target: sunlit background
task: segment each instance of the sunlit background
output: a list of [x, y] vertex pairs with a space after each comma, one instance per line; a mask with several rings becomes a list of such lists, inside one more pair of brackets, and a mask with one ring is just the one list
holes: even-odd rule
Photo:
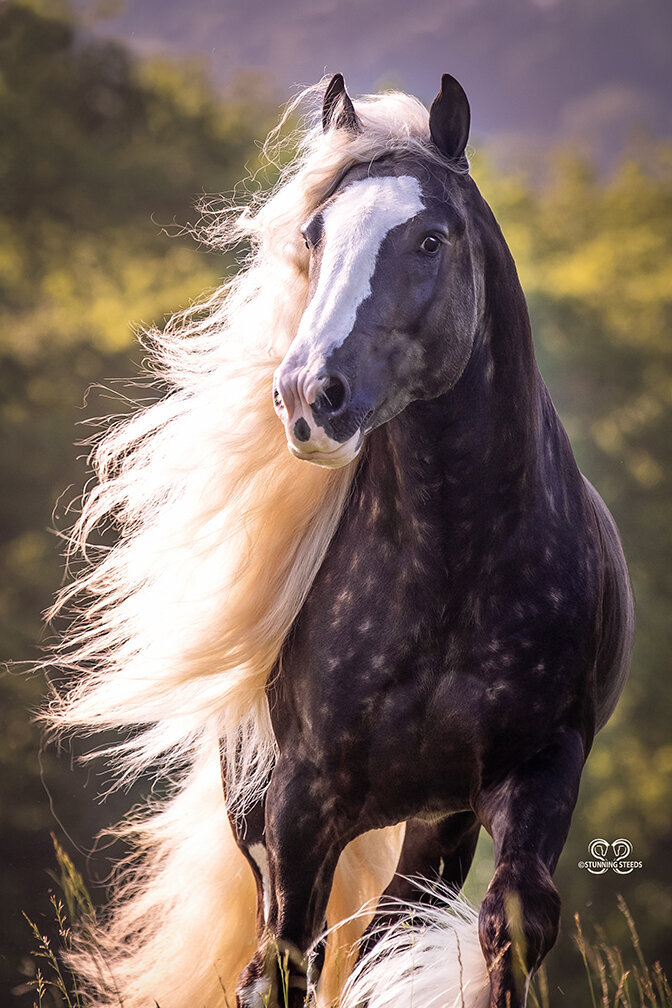
[[[162, 321], [218, 282], [236, 264], [200, 247], [184, 231], [200, 217], [193, 204], [202, 195], [227, 191], [262, 166], [260, 145], [288, 97], [327, 72], [343, 71], [352, 94], [399, 86], [430, 102], [445, 70], [460, 78], [473, 104], [472, 168], [511, 245], [529, 301], [540, 365], [584, 471], [608, 502], [621, 528], [638, 601], [638, 634], [632, 675], [617, 713], [595, 744], [556, 881], [563, 898], [562, 937], [548, 960], [550, 1005], [559, 1007], [592, 1004], [582, 959], [575, 947], [575, 912], [591, 938], [620, 948], [627, 965], [636, 956], [617, 897], [622, 894], [634, 918], [646, 959], [672, 972], [672, 692], [670, 487], [672, 443], [672, 6], [668, 0], [338, 0], [132, 0], [107, 3], [7, 0], [0, 4], [0, 655], [9, 660], [35, 660], [43, 634], [40, 616], [63, 577], [56, 529], [66, 529], [86, 476], [83, 420], [127, 409], [112, 378], [136, 376], [143, 357], [132, 330]], [[109, 864], [104, 851], [91, 855], [95, 833], [120, 816], [136, 796], [119, 795], [98, 804], [99, 768], [76, 769], [72, 753], [42, 747], [31, 713], [40, 705], [44, 682], [11, 669], [0, 678], [2, 694], [1, 857], [0, 1004], [32, 1006], [36, 946], [22, 911], [52, 936], [53, 832], [70, 853], [98, 899]], [[628, 839], [643, 867], [627, 875], [591, 875], [577, 866], [595, 837]], [[483, 841], [468, 889], [478, 899], [492, 871], [488, 843]]]

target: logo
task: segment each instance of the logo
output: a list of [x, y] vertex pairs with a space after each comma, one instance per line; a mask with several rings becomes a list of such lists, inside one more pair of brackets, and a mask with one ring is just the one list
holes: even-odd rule
[[643, 868], [643, 862], [629, 859], [632, 852], [632, 845], [629, 840], [622, 838], [615, 840], [611, 843], [601, 838], [595, 838], [589, 845], [590, 860], [578, 861], [578, 868], [586, 869], [593, 874], [600, 875], [605, 873], [610, 869], [621, 875], [630, 874], [633, 870]]

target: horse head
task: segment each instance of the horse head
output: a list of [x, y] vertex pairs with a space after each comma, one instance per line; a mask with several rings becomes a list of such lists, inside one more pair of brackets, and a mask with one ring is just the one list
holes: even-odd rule
[[[275, 375], [274, 404], [285, 426], [289, 450], [296, 456], [330, 468], [345, 465], [357, 456], [366, 433], [393, 418], [414, 400], [435, 398], [455, 386], [468, 361], [478, 325], [479, 284], [466, 205], [470, 186], [464, 156], [471, 114], [466, 96], [458, 82], [446, 74], [430, 112], [426, 151], [400, 151], [351, 167], [301, 228], [310, 257], [308, 301], [295, 338]], [[364, 129], [344, 88], [342, 77], [336, 74], [325, 94], [322, 119], [324, 129], [359, 133]]]

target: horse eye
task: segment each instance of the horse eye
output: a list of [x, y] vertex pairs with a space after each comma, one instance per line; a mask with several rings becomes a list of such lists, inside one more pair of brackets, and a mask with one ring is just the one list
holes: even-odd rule
[[310, 245], [308, 240], [304, 235], [304, 242], [306, 249], [310, 250]]
[[429, 254], [436, 254], [439, 250], [442, 243], [440, 238], [433, 234], [426, 236], [421, 245], [421, 250]]

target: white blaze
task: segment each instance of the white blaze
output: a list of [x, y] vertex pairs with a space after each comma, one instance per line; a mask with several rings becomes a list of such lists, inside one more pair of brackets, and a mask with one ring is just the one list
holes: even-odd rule
[[[351, 184], [323, 213], [325, 249], [316, 291], [302, 319], [297, 335], [300, 342], [325, 356], [342, 344], [353, 328], [358, 308], [371, 293], [371, 283], [379, 250], [387, 234], [394, 228], [412, 218], [424, 208], [419, 181], [413, 176], [364, 178]], [[319, 337], [328, 335], [328, 345]]]

